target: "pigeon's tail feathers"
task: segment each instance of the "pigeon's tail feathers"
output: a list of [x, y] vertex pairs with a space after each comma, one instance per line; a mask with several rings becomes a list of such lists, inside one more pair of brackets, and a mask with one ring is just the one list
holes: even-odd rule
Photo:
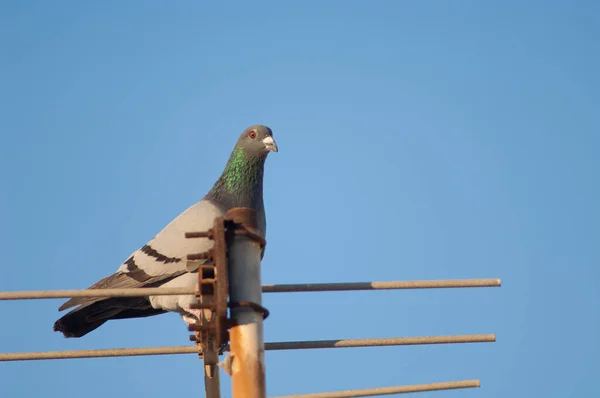
[[[147, 275], [143, 270], [139, 269], [127, 273], [119, 272], [102, 279], [87, 289], [119, 289], [148, 288], [157, 287], [185, 273], [185, 269], [175, 271], [154, 276]], [[61, 311], [78, 306], [88, 306], [95, 302], [106, 301], [106, 297], [74, 297], [62, 304], [58, 310]]]
[[110, 298], [95, 302], [88, 305], [79, 307], [66, 314], [55, 322], [54, 327], [54, 331], [61, 331], [66, 338], [75, 337], [81, 337], [96, 329], [107, 321], [113, 319], [121, 319], [146, 317], [161, 314], [166, 311], [153, 308], [147, 298], [139, 297], [133, 297], [131, 298]]
[[[133, 278], [136, 276], [134, 274], [116, 273], [102, 279], [91, 286], [87, 289], [99, 289], [110, 288], [114, 289], [119, 288], [135, 288], [144, 287], [143, 280], [141, 282]], [[62, 304], [58, 310], [61, 311], [77, 306], [81, 306], [81, 307], [90, 305], [95, 302], [106, 301], [106, 297], [74, 297]]]

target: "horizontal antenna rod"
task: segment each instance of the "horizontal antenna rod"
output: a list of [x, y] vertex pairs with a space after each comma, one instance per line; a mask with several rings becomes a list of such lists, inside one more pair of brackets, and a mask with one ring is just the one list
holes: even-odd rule
[[[391, 338], [355, 339], [278, 342], [265, 343], [265, 350], [280, 350], [309, 349], [389, 346], [416, 345], [495, 342], [496, 334], [476, 334], [474, 335], [434, 336]], [[29, 352], [0, 354], [0, 362], [7, 361], [15, 361], [61, 359], [91, 358], [159, 355], [186, 354], [198, 354], [197, 346], [172, 346], [170, 347], [128, 348], [112, 349], [80, 350], [45, 352]], [[228, 351], [230, 347], [226, 347], [224, 351]]]
[[457, 389], [474, 388], [480, 387], [480, 380], [465, 380], [463, 381], [445, 382], [400, 386], [365, 389], [318, 393], [272, 397], [270, 398], [348, 398], [374, 396], [397, 394], [432, 391]]
[[[501, 279], [465, 279], [463, 280], [446, 280], [412, 281], [368, 282], [333, 283], [295, 284], [263, 285], [261, 290], [265, 293], [304, 292], [345, 291], [372, 290], [413, 289], [449, 288], [501, 287]], [[84, 297], [136, 297], [166, 295], [195, 295], [195, 288], [137, 288], [135, 289], [100, 289], [66, 290], [27, 291], [13, 292], [0, 292], [0, 300], [49, 299]]]

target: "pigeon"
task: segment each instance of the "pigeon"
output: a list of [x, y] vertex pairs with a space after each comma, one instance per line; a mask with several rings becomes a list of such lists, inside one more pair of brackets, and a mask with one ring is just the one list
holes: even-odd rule
[[[266, 219], [263, 198], [263, 177], [265, 160], [270, 152], [279, 152], [271, 128], [263, 125], [255, 125], [245, 129], [239, 138], [221, 175], [207, 194], [198, 202], [179, 215], [145, 245], [131, 254], [115, 273], [95, 283], [88, 289], [176, 287], [195, 287], [197, 282], [198, 262], [196, 267], [190, 267], [186, 260], [187, 254], [207, 251], [214, 245], [208, 238], [186, 239], [185, 232], [207, 230], [212, 227], [215, 217], [223, 216], [229, 209], [236, 207], [248, 207], [257, 211], [259, 232], [266, 237]], [[179, 313], [187, 324], [198, 323], [201, 311], [189, 308], [195, 299], [192, 295], [162, 296], [107, 298], [98, 297], [72, 298], [59, 307], [59, 311], [76, 307], [55, 322], [54, 331], [62, 332], [65, 337], [83, 337], [109, 320], [146, 317], [171, 312]]]

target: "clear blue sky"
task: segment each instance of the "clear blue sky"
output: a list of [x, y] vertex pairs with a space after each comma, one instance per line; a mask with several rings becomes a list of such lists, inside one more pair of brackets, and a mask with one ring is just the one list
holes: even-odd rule
[[[200, 199], [219, 175], [241, 130], [254, 123], [271, 125], [281, 151], [267, 160], [265, 190], [270, 240], [263, 264], [263, 282], [274, 283], [501, 277], [503, 288], [490, 289], [265, 295], [265, 303], [272, 313], [266, 324], [266, 341], [486, 333], [497, 333], [498, 343], [267, 353], [268, 393], [276, 395], [477, 378], [483, 382], [480, 390], [426, 393], [420, 397], [555, 397], [600, 395], [597, 379], [600, 353], [599, 269], [600, 25], [600, 3], [592, 1], [419, 1], [243, 2], [82, 1], [0, 1], [0, 232], [2, 256], [0, 291], [84, 288], [108, 274], [187, 206]], [[193, 355], [118, 359], [95, 359], [0, 364], [0, 397], [115, 397], [202, 396], [200, 363]], [[61, 300], [0, 302], [0, 352], [171, 345], [186, 345], [188, 332], [178, 315], [110, 322], [81, 340], [67, 340], [51, 329]], [[229, 397], [229, 378], [224, 378], [224, 397]]]

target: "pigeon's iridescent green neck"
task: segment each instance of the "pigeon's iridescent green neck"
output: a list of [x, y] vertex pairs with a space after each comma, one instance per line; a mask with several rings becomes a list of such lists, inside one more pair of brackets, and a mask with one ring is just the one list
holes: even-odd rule
[[237, 207], [249, 207], [254, 208], [262, 205], [262, 184], [265, 158], [255, 156], [249, 153], [242, 147], [234, 149], [226, 166], [222, 174], [211, 190], [207, 195], [207, 199], [215, 200], [226, 208]]
[[234, 191], [236, 186], [238, 186], [248, 180], [248, 175], [252, 173], [252, 166], [244, 149], [242, 148], [236, 148], [233, 152], [229, 161], [223, 173], [225, 188], [230, 192]]

